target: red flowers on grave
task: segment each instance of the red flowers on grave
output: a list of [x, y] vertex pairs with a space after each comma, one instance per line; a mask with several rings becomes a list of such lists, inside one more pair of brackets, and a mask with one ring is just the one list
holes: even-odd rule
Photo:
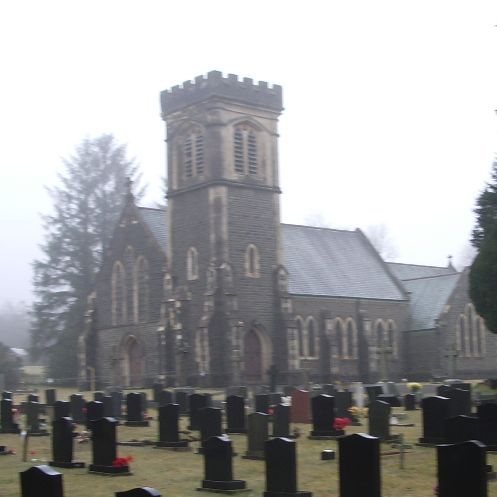
[[133, 458], [132, 456], [128, 456], [126, 457], [119, 457], [114, 460], [112, 464], [113, 467], [128, 467], [129, 465], [129, 463], [133, 462]]
[[333, 425], [333, 428], [336, 430], [344, 430], [349, 424], [350, 426], [351, 421], [349, 418], [335, 418]]

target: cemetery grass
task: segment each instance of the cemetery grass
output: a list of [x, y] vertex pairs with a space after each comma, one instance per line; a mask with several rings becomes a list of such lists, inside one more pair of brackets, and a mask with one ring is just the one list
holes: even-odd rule
[[[203, 475], [203, 456], [190, 452], [177, 452], [154, 448], [150, 445], [135, 447], [119, 445], [118, 457], [132, 456], [131, 476], [111, 477], [88, 474], [88, 469], [72, 469], [54, 468], [63, 473], [65, 497], [113, 497], [115, 492], [142, 486], [154, 487], [164, 496], [178, 497], [199, 496], [196, 488], [200, 486]], [[381, 460], [382, 480], [382, 497], [433, 497], [436, 483], [436, 449], [414, 446], [421, 433], [420, 411], [408, 412], [409, 422], [415, 423], [414, 427], [392, 427], [391, 433], [404, 433], [406, 443], [414, 445], [405, 455], [405, 469], [399, 469], [399, 455], [384, 455]], [[334, 449], [338, 458], [337, 441], [307, 440], [311, 425], [298, 424], [301, 435], [297, 440], [298, 478], [299, 489], [313, 492], [314, 497], [339, 496], [338, 485], [338, 461], [320, 461], [320, 452], [325, 449]], [[22, 462], [22, 452], [19, 435], [0, 434], [0, 444], [16, 451], [16, 455], [0, 456], [0, 497], [20, 497], [19, 473], [33, 465], [48, 464], [51, 458], [51, 437], [33, 437], [29, 439], [27, 462]], [[246, 449], [246, 440], [244, 435], [232, 435], [231, 439], [238, 455], [233, 460], [234, 478], [245, 480], [250, 491], [242, 494], [250, 497], [263, 495], [265, 480], [265, 462], [241, 459]], [[118, 441], [143, 440], [154, 442], [157, 434], [157, 422], [154, 418], [148, 427], [133, 428], [120, 425], [118, 429]], [[75, 445], [74, 460], [91, 463], [91, 443]], [[347, 427], [347, 434], [367, 432], [367, 418], [361, 427]], [[497, 497], [497, 481], [489, 481], [489, 497]], [[497, 468], [497, 454], [488, 454], [487, 462]], [[382, 444], [382, 452], [395, 451], [389, 444]], [[181, 421], [181, 429], [186, 430], [187, 418], [183, 417]], [[149, 409], [149, 414], [156, 419], [156, 409]], [[190, 445], [195, 449], [200, 443], [194, 442]], [[198, 432], [192, 432], [188, 436], [196, 436]], [[350, 468], [353, 472], [361, 468]], [[78, 431], [84, 428], [78, 425]]]

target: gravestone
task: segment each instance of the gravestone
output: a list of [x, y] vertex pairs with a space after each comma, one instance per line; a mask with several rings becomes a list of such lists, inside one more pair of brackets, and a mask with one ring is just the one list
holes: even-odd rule
[[159, 401], [160, 395], [163, 389], [163, 384], [161, 383], [154, 382], [152, 386], [153, 396], [153, 401], [157, 403], [159, 403]]
[[93, 399], [94, 401], [103, 402], [103, 398], [105, 394], [104, 392], [100, 391], [95, 391], [93, 394]]
[[468, 441], [459, 444], [441, 445], [437, 446], [438, 470], [438, 497], [487, 497], [487, 479], [486, 454], [484, 445], [477, 441]]
[[333, 384], [323, 384], [322, 386], [322, 390], [324, 394], [328, 395], [333, 396], [336, 398], [338, 396], [335, 394], [339, 393], [337, 390], [335, 385]]
[[314, 439], [333, 439], [344, 434], [344, 430], [336, 430], [333, 426], [335, 419], [335, 398], [328, 395], [319, 395], [312, 398], [311, 401], [312, 421], [313, 427], [309, 438]]
[[64, 417], [70, 417], [70, 403], [71, 402], [58, 400], [53, 403], [53, 416], [54, 420]]
[[295, 389], [292, 393], [291, 398], [292, 405], [291, 406], [291, 423], [310, 423], [311, 419], [310, 406], [310, 395], [308, 391]]
[[342, 418], [350, 418], [351, 416], [349, 409], [353, 406], [353, 401], [352, 392], [346, 391], [341, 392], [336, 392], [336, 395], [334, 396], [335, 400], [336, 416]]
[[113, 391], [110, 393], [111, 399], [112, 397], [113, 411], [114, 415], [111, 417], [113, 417], [118, 419], [123, 417], [122, 413], [123, 397], [123, 396], [122, 392], [118, 391]]
[[41, 424], [39, 417], [40, 410], [40, 406], [38, 402], [28, 401], [25, 406], [27, 428], [27, 432], [29, 436], [48, 436], [48, 432]]
[[36, 394], [29, 394], [27, 397], [27, 402], [34, 402], [39, 403], [39, 396]]
[[465, 390], [457, 388], [451, 388], [446, 392], [445, 396], [451, 400], [451, 410], [452, 416], [464, 415], [468, 416], [471, 415], [471, 393], [469, 390]]
[[159, 394], [158, 401], [158, 405], [161, 406], [165, 406], [173, 403], [173, 401], [174, 401], [172, 392], [167, 390], [162, 390]]
[[268, 414], [270, 405], [270, 395], [268, 394], [257, 394], [254, 398], [255, 404], [254, 411], [263, 413]]
[[127, 408], [125, 425], [128, 426], [135, 427], [139, 426], [140, 427], [149, 426], [149, 421], [144, 419], [144, 413], [145, 409], [144, 404], [144, 398], [142, 393], [131, 392], [127, 394], [126, 399], [126, 404]]
[[222, 410], [218, 408], [210, 407], [200, 408], [199, 413], [200, 435], [201, 441], [205, 441], [212, 437], [217, 437], [223, 435], [222, 428]]
[[268, 438], [268, 415], [263, 413], [256, 412], [248, 415], [248, 427], [247, 446], [247, 450], [243, 458], [249, 459], [264, 460], [264, 445]]
[[179, 436], [179, 404], [170, 404], [166, 406], [161, 406], [158, 408], [159, 418], [159, 440], [155, 445], [160, 448], [175, 449], [188, 449], [189, 440], [181, 440]]
[[480, 435], [480, 420], [475, 417], [471, 417], [463, 415], [452, 417], [450, 417], [444, 420], [444, 438], [446, 444], [454, 444], [472, 440], [478, 440], [482, 442]]
[[221, 492], [225, 491], [230, 493], [234, 491], [246, 489], [246, 482], [243, 480], [237, 480], [233, 479], [233, 466], [232, 462], [233, 454], [232, 443], [229, 438], [222, 436], [217, 436], [210, 438], [202, 443], [202, 450], [204, 457], [204, 477], [201, 487], [196, 490], [205, 490]]
[[188, 393], [184, 391], [175, 391], [174, 397], [175, 403], [179, 404], [180, 414], [187, 414], [188, 412], [189, 406]]
[[285, 438], [278, 437], [268, 441], [265, 444], [266, 485], [266, 491], [263, 493], [264, 497], [312, 497], [312, 492], [297, 491], [297, 477], [296, 445], [295, 441]]
[[404, 396], [404, 407], [406, 411], [411, 411], [416, 410], [416, 395], [409, 393]]
[[353, 434], [339, 439], [339, 493], [340, 497], [381, 497], [380, 453], [380, 439], [366, 434]]
[[231, 434], [242, 434], [247, 432], [245, 410], [245, 402], [243, 397], [235, 395], [231, 395], [226, 398], [226, 416], [227, 424], [226, 433]]
[[290, 438], [290, 406], [285, 405], [281, 404], [277, 404], [273, 409], [273, 430], [272, 437], [281, 437]]
[[392, 395], [399, 398], [400, 394], [399, 389], [396, 383], [390, 381], [385, 384], [384, 383], [385, 387], [384, 389], [386, 394]]
[[56, 401], [56, 389], [46, 389], [45, 392], [45, 404], [48, 406], [53, 406]]
[[388, 441], [392, 439], [390, 432], [390, 420], [391, 406], [387, 403], [379, 400], [375, 400], [370, 405], [368, 414], [369, 434], [374, 437], [378, 438], [382, 441]]
[[200, 428], [199, 411], [201, 408], [208, 407], [208, 397], [204, 395], [200, 394], [193, 394], [188, 397], [189, 403], [189, 413], [190, 423], [188, 426], [188, 430], [199, 430]]
[[0, 433], [12, 433], [16, 434], [21, 432], [18, 424], [14, 422], [12, 410], [12, 400], [7, 398], [0, 400]]
[[283, 395], [287, 397], [292, 396], [292, 393], [298, 388], [296, 387], [291, 385], [287, 385], [283, 387]]
[[114, 403], [112, 398], [110, 395], [106, 395], [102, 398], [103, 410], [103, 417], [117, 417], [115, 416], [114, 407]]
[[379, 385], [366, 385], [365, 388], [367, 393], [368, 399], [369, 404], [370, 404], [375, 401], [378, 396], [384, 393], [383, 391], [383, 387]]
[[73, 461], [73, 435], [74, 425], [72, 419], [68, 417], [58, 417], [52, 423], [52, 455], [53, 459], [49, 464], [51, 466], [67, 468], [84, 468], [86, 463], [82, 462]]
[[82, 424], [86, 423], [86, 416], [84, 410], [86, 406], [85, 400], [81, 394], [72, 394], [69, 401], [70, 403], [70, 411], [71, 417], [76, 424]]
[[117, 457], [117, 441], [116, 434], [118, 422], [113, 418], [101, 418], [92, 422], [92, 456], [93, 462], [89, 467], [89, 472], [98, 474], [113, 475], [123, 475], [130, 474], [129, 466], [125, 465], [119, 466], [113, 465]]
[[386, 394], [381, 394], [376, 397], [376, 400], [380, 400], [381, 401], [386, 402], [392, 407], [401, 407], [401, 403], [400, 398], [394, 395]]
[[226, 389], [226, 395], [227, 397], [232, 396], [239, 396], [245, 399], [248, 397], [248, 388], [245, 386], [231, 386]]
[[92, 427], [92, 423], [97, 420], [103, 418], [103, 403], [98, 401], [91, 401], [86, 403], [86, 426], [88, 430]]
[[20, 473], [21, 489], [21, 497], [64, 497], [63, 488], [62, 474], [45, 465], [41, 465], [39, 466], [34, 466]]
[[119, 492], [115, 492], [115, 497], [161, 497], [161, 495], [156, 489], [149, 487], [138, 487], [127, 491]]
[[450, 417], [450, 399], [443, 397], [435, 396], [423, 398], [421, 404], [422, 408], [423, 430], [423, 436], [419, 439], [419, 443], [430, 445], [444, 443], [444, 420]]
[[497, 451], [497, 404], [493, 403], [478, 405], [477, 411], [477, 415], [480, 425], [480, 438], [479, 440], [487, 446], [487, 450]]
[[4, 390], [2, 393], [2, 400], [12, 400], [12, 393], [13, 392]]

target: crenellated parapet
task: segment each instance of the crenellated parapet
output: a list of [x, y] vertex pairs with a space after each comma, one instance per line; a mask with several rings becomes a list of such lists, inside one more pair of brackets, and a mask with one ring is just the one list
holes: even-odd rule
[[278, 85], [269, 86], [267, 82], [261, 80], [256, 85], [251, 78], [244, 78], [240, 80], [236, 74], [230, 74], [226, 77], [219, 71], [211, 71], [205, 76], [198, 76], [193, 81], [186, 81], [181, 85], [174, 86], [169, 90], [161, 91], [161, 108], [163, 117], [171, 113], [213, 97], [225, 98], [251, 105], [273, 109], [279, 112], [283, 109], [282, 104], [282, 87]]

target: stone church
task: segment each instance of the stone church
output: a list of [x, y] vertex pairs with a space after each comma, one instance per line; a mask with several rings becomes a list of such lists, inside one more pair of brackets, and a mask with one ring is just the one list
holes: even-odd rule
[[167, 131], [168, 202], [166, 210], [138, 207], [129, 188], [124, 208], [101, 267], [93, 294], [89, 298], [86, 326], [79, 343], [80, 382], [96, 378], [101, 385], [144, 386], [159, 379], [167, 385], [217, 386], [268, 383], [268, 368], [277, 367], [279, 383], [323, 382], [409, 378], [423, 380], [435, 377], [483, 378], [494, 375], [497, 362], [497, 337], [488, 333], [468, 297], [468, 271], [458, 272], [452, 266], [434, 267], [385, 262], [360, 230], [346, 231], [281, 223], [279, 203], [278, 118], [282, 111], [282, 87], [213, 71], [161, 93], [161, 108]]

